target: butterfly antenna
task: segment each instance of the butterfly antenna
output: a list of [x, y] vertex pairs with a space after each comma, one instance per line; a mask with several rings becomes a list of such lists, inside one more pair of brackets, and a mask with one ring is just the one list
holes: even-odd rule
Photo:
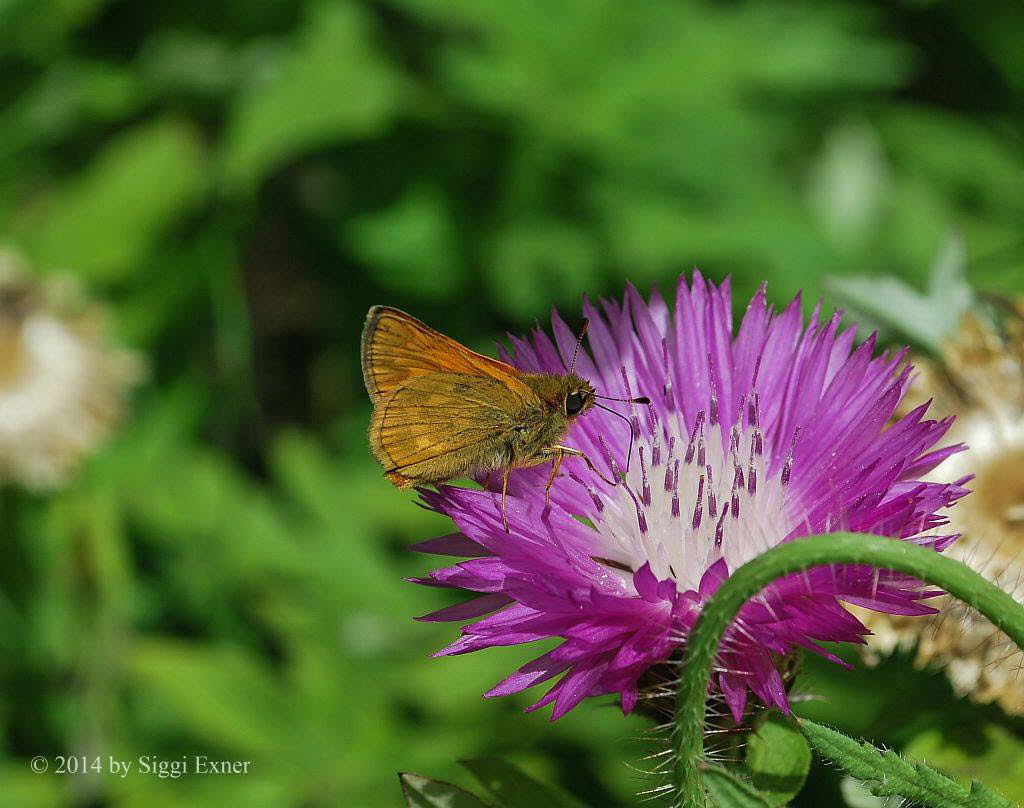
[[575, 363], [579, 352], [580, 347], [589, 327], [589, 319], [585, 317], [576, 343], [569, 370], [570, 375], [574, 372]]
[[[625, 473], [628, 473], [633, 447], [634, 435], [632, 424], [629, 419], [620, 413], [608, 407], [603, 406], [595, 401], [593, 405], [625, 421], [630, 431], [630, 441], [625, 470]], [[642, 403], [646, 403], [648, 399], [610, 399], [612, 400]]]
[[[632, 398], [619, 398], [600, 395], [595, 393], [593, 397], [607, 400], [626, 403], [641, 404], [650, 404], [650, 398], [643, 396]], [[602, 407], [602, 409], [608, 409], [603, 407]]]

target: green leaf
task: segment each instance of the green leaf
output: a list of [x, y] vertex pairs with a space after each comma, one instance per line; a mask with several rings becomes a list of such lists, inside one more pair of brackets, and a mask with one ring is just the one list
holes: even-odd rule
[[880, 125], [886, 139], [897, 149], [909, 168], [925, 177], [930, 186], [947, 188], [970, 194], [976, 205], [983, 204], [993, 217], [1019, 217], [1024, 207], [1024, 191], [1018, 178], [1024, 165], [1020, 150], [1000, 138], [987, 126], [963, 116], [945, 116], [936, 114], [933, 109], [898, 106], [880, 118]]
[[765, 808], [778, 804], [769, 801], [749, 784], [735, 775], [723, 768], [715, 766], [706, 766], [703, 771], [703, 783], [716, 808]]
[[118, 120], [136, 111], [144, 99], [138, 79], [132, 72], [109, 63], [85, 59], [67, 58], [55, 64], [29, 89], [10, 106], [5, 120], [0, 126], [0, 154], [4, 160], [18, 159], [20, 151], [59, 144], [75, 136], [76, 131], [85, 124]]
[[[295, 726], [300, 717], [271, 670], [249, 653], [234, 647], [166, 640], [152, 639], [135, 643], [131, 654], [124, 660], [126, 677], [134, 686], [147, 693], [152, 702], [186, 718], [177, 725], [199, 734], [213, 744], [221, 744], [247, 756], [270, 755], [286, 737], [291, 745], [295, 743]], [[254, 704], [260, 704], [260, 711], [252, 710]]]
[[450, 298], [464, 285], [465, 273], [458, 259], [454, 224], [445, 199], [436, 187], [424, 186], [410, 190], [390, 208], [353, 220], [344, 231], [352, 247], [367, 265], [368, 273], [382, 288], [401, 294], [414, 294], [425, 300]]
[[[970, 795], [975, 802], [971, 803], [979, 806], [988, 805], [998, 805], [1009, 804], [1004, 797], [981, 781], [973, 780], [971, 786]], [[1016, 786], [1019, 788], [1019, 779]]]
[[1024, 802], [1024, 743], [1007, 729], [995, 724], [979, 727], [972, 733], [973, 739], [964, 739], [947, 732], [931, 729], [921, 733], [906, 746], [904, 753], [910, 760], [925, 760], [963, 782], [978, 779], [1003, 792], [1011, 800]]
[[140, 55], [139, 74], [146, 84], [159, 92], [182, 92], [211, 97], [226, 91], [235, 79], [238, 71], [228, 44], [224, 39], [190, 30], [164, 30], [160, 29], [146, 44]]
[[489, 261], [490, 270], [484, 278], [494, 304], [512, 315], [524, 317], [553, 304], [575, 305], [579, 289], [593, 286], [599, 276], [598, 248], [590, 235], [580, 228], [559, 222], [539, 220], [520, 220], [507, 226], [491, 241]]
[[752, 783], [771, 806], [785, 806], [802, 788], [810, 767], [811, 752], [807, 741], [792, 721], [779, 713], [771, 713], [765, 723], [749, 738], [746, 761]]
[[937, 351], [947, 335], [956, 328], [972, 300], [972, 292], [965, 279], [966, 256], [962, 240], [957, 235], [950, 235], [935, 258], [930, 269], [929, 287], [926, 293], [919, 292], [899, 278], [887, 276], [875, 277], [871, 276], [829, 277], [826, 282], [827, 287], [860, 313], [933, 351]]
[[136, 127], [112, 141], [76, 180], [14, 224], [13, 230], [36, 264], [45, 269], [70, 267], [95, 280], [115, 281], [146, 268], [145, 256], [168, 227], [189, 213], [207, 188], [204, 157], [198, 134], [191, 126], [180, 121], [167, 119]]
[[966, 250], [963, 238], [956, 234], [950, 234], [936, 256], [930, 269], [929, 286], [928, 293], [932, 299], [944, 301], [956, 320], [969, 307], [974, 294], [967, 282], [965, 271], [967, 260]]
[[431, 779], [415, 773], [403, 772], [398, 775], [407, 808], [488, 808], [487, 804], [472, 794], [450, 783]]
[[536, 808], [541, 805], [547, 808], [582, 808], [581, 804], [571, 797], [558, 790], [540, 783], [511, 764], [494, 758], [477, 758], [460, 761], [490, 794], [501, 808]]
[[822, 153], [814, 167], [810, 190], [810, 201], [824, 231], [839, 247], [851, 252], [860, 249], [876, 228], [886, 190], [888, 168], [877, 133], [874, 128], [865, 122], [844, 122], [829, 133]]
[[295, 156], [323, 146], [362, 136], [379, 135], [397, 108], [405, 83], [377, 51], [370, 20], [362, 9], [352, 4], [313, 4], [313, 12], [296, 47], [265, 73], [270, 77], [243, 96], [229, 116], [223, 154], [223, 170], [230, 186], [245, 188]]
[[834, 730], [806, 719], [799, 719], [798, 725], [810, 742], [819, 753], [859, 780], [874, 781], [870, 791], [877, 796], [899, 796], [931, 808], [1010, 808], [1011, 802], [985, 787], [973, 787], [969, 792], [953, 780], [923, 764], [912, 764], [891, 750], [880, 750], [866, 742], [859, 742]]
[[12, 757], [0, 764], [0, 793], [4, 794], [4, 804], [23, 806], [21, 808], [48, 808], [66, 803], [65, 786], [60, 775], [34, 773], [27, 764]]
[[881, 797], [873, 795], [868, 784], [846, 774], [840, 782], [840, 792], [843, 798], [843, 804], [851, 808], [901, 808], [906, 802], [900, 797]]

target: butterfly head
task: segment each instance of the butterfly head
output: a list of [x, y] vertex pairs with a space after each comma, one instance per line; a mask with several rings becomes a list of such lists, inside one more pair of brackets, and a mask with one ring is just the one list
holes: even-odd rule
[[570, 420], [584, 413], [592, 407], [595, 401], [595, 390], [589, 381], [573, 374], [568, 374], [563, 379], [563, 393], [560, 401], [562, 412], [566, 419]]

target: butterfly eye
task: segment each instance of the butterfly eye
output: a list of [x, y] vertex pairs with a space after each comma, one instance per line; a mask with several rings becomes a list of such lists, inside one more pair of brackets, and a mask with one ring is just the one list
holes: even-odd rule
[[565, 401], [565, 413], [568, 418], [576, 415], [583, 409], [583, 398], [579, 392], [572, 392], [567, 395]]

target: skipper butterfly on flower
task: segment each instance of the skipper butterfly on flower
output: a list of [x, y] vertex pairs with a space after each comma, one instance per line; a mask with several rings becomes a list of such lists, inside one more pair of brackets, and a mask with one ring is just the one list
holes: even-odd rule
[[[547, 500], [564, 457], [581, 457], [592, 472], [611, 485], [581, 450], [560, 444], [572, 423], [594, 406], [608, 410], [595, 399], [623, 400], [598, 395], [589, 381], [574, 373], [575, 356], [567, 374], [526, 373], [506, 363], [475, 353], [398, 309], [377, 305], [369, 310], [361, 339], [361, 362], [365, 385], [374, 405], [369, 431], [370, 448], [390, 481], [399, 488], [445, 481], [468, 474], [502, 473], [501, 500], [502, 524], [508, 533], [505, 503], [509, 471], [551, 462], [552, 466], [545, 492]], [[640, 397], [624, 401], [643, 404], [649, 399]], [[577, 351], [587, 329], [585, 323], [576, 346]]]

